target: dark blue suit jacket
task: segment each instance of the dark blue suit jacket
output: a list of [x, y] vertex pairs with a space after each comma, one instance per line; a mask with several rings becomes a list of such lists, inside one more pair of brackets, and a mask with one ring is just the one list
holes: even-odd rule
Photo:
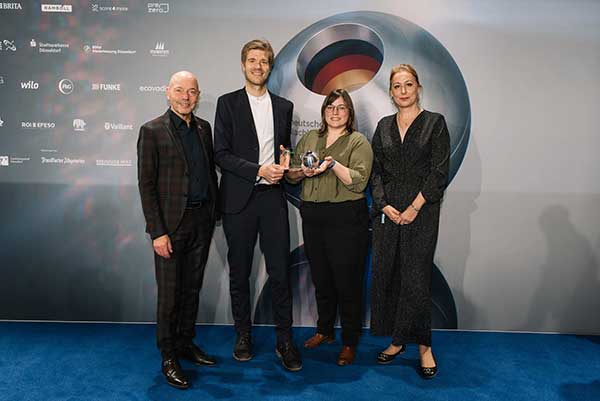
[[[220, 205], [222, 213], [237, 213], [244, 209], [252, 193], [256, 180], [259, 168], [259, 143], [250, 105], [246, 91], [242, 89], [223, 95], [218, 99], [216, 111], [214, 131], [214, 153], [215, 161], [221, 170], [220, 195]], [[290, 101], [269, 92], [272, 104], [274, 123], [274, 153], [276, 164], [279, 160], [279, 150], [280, 144], [289, 149], [293, 109], [293, 105]]]

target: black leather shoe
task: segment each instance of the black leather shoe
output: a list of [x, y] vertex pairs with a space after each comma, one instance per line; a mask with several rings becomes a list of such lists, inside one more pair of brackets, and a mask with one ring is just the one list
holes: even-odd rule
[[235, 343], [233, 351], [233, 358], [241, 362], [249, 361], [253, 357], [252, 352], [252, 344], [250, 334], [239, 334]]
[[197, 346], [192, 343], [181, 348], [178, 353], [179, 357], [188, 360], [197, 365], [212, 366], [216, 364], [216, 360], [214, 357], [207, 354]]
[[380, 352], [377, 357], [377, 362], [380, 364], [388, 364], [392, 362], [397, 356], [404, 353], [407, 347], [403, 344], [399, 350], [399, 351], [394, 354], [387, 354], [384, 352]]
[[432, 379], [437, 373], [437, 366], [431, 367], [425, 367], [421, 366], [420, 369], [421, 376], [425, 379]]
[[287, 342], [277, 344], [276, 349], [276, 354], [281, 360], [282, 364], [284, 368], [290, 371], [298, 371], [302, 369], [302, 362], [301, 357], [299, 352], [291, 341], [285, 341]]
[[166, 358], [168, 359], [163, 359], [161, 368], [162, 372], [166, 378], [168, 384], [179, 389], [187, 389], [190, 385], [187, 379], [183, 373], [179, 364], [178, 360], [175, 358]]

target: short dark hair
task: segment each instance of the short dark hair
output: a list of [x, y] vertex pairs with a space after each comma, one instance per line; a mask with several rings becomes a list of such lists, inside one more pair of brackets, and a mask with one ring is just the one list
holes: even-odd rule
[[319, 135], [324, 135], [327, 130], [327, 125], [325, 117], [325, 109], [339, 98], [342, 98], [344, 102], [348, 109], [349, 114], [347, 123], [346, 124], [346, 130], [351, 134], [355, 129], [354, 125], [355, 121], [355, 112], [352, 100], [348, 92], [344, 89], [333, 89], [325, 98], [321, 107], [321, 116], [322, 120], [320, 129], [319, 130]]
[[241, 51], [241, 62], [245, 63], [248, 54], [250, 50], [261, 50], [266, 52], [269, 64], [269, 66], [273, 66], [274, 57], [274, 53], [273, 49], [271, 45], [267, 40], [261, 39], [255, 39], [250, 41], [244, 45]]

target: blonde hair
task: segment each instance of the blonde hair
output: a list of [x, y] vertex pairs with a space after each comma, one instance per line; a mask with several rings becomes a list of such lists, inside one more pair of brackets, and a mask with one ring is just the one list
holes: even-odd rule
[[402, 71], [405, 71], [409, 73], [414, 76], [415, 79], [418, 86], [421, 87], [417, 73], [413, 66], [409, 64], [399, 64], [391, 68], [391, 70], [389, 80], [389, 89], [391, 92], [392, 86], [392, 80], [395, 74], [396, 74]]
[[269, 66], [273, 66], [274, 57], [274, 53], [273, 49], [271, 45], [267, 40], [260, 39], [256, 39], [250, 41], [244, 45], [241, 51], [241, 59], [242, 63], [245, 63], [248, 54], [250, 50], [261, 50], [266, 52], [269, 64]]

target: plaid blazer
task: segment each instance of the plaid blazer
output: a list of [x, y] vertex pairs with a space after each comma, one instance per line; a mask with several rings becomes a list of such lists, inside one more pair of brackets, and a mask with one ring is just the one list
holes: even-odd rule
[[[138, 166], [138, 183], [143, 211], [146, 222], [146, 231], [154, 239], [165, 234], [171, 234], [177, 229], [186, 208], [189, 176], [187, 162], [181, 140], [177, 136], [168, 112], [141, 126], [137, 144]], [[209, 200], [209, 207], [212, 215], [216, 221], [216, 206], [218, 197], [217, 180], [214, 163], [211, 127], [207, 121], [194, 116], [197, 122], [198, 132], [205, 157], [208, 162]]]

